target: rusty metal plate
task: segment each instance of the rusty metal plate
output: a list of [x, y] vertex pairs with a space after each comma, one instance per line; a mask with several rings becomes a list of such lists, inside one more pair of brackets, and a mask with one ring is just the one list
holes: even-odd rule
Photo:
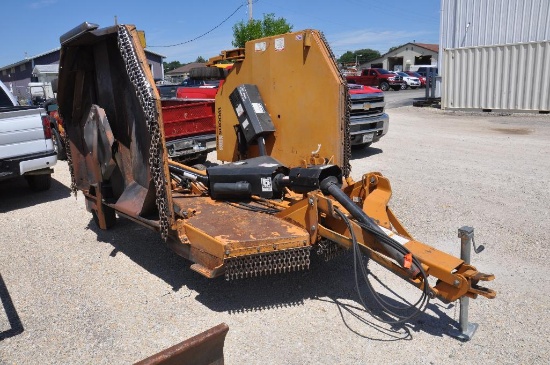
[[169, 348], [162, 351], [150, 357], [136, 363], [137, 365], [224, 365], [223, 349], [225, 338], [229, 328], [224, 322], [210, 329]]
[[[309, 240], [309, 235], [307, 231], [299, 227], [272, 215], [255, 212], [239, 208], [225, 202], [215, 201], [208, 197], [184, 198], [173, 197], [173, 203], [184, 212], [191, 208], [195, 211], [194, 215], [186, 221], [187, 231], [197, 230], [212, 238], [209, 245], [216, 244], [220, 247], [201, 247], [206, 251], [217, 255], [221, 252], [228, 256], [227, 251], [232, 255], [238, 255], [263, 252], [304, 246]], [[191, 246], [201, 245], [201, 242], [194, 242], [189, 235]]]

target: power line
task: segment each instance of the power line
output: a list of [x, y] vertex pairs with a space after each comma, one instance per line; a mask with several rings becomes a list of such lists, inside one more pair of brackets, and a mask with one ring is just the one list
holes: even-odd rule
[[[148, 48], [165, 48], [178, 46], [193, 42], [207, 35], [215, 30], [225, 23], [228, 20], [239, 10], [246, 5], [248, 5], [247, 3], [243, 3], [238, 7], [236, 8], [234, 12], [233, 12], [217, 25], [206, 32], [194, 38], [180, 43], [169, 45], [148, 45]], [[252, 3], [256, 3], [260, 0], [256, 0]]]

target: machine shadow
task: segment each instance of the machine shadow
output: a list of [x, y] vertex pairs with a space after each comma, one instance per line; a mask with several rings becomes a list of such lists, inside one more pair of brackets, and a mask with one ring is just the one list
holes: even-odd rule
[[379, 154], [383, 152], [383, 150], [375, 147], [369, 147], [365, 148], [352, 148], [352, 151], [351, 160], [360, 159], [361, 159]]
[[[352, 331], [361, 336], [380, 341], [410, 340], [413, 332], [427, 332], [435, 336], [442, 336], [448, 332], [453, 322], [444, 312], [438, 304], [428, 304], [427, 311], [435, 314], [423, 313], [402, 325], [396, 326], [382, 324], [360, 305], [355, 286], [352, 258], [351, 254], [347, 253], [327, 262], [312, 251], [310, 269], [306, 270], [268, 276], [260, 276], [230, 281], [226, 281], [223, 277], [208, 279], [190, 269], [191, 262], [173, 253], [160, 238], [159, 234], [124, 218], [118, 218], [117, 225], [108, 231], [101, 231], [91, 219], [88, 228], [97, 233], [98, 240], [114, 247], [110, 256], [114, 256], [120, 252], [147, 271], [167, 283], [176, 292], [184, 287], [197, 293], [196, 300], [210, 309], [217, 312], [237, 313], [266, 310], [303, 305], [305, 300], [318, 300], [334, 304], [335, 310], [339, 311], [345, 325]], [[361, 334], [361, 330], [353, 329], [353, 325], [349, 324], [349, 318], [354, 318], [356, 328], [358, 321], [381, 335], [381, 338]], [[367, 304], [374, 315], [383, 319], [386, 315], [371, 301], [367, 300]], [[365, 293], [368, 289], [364, 286], [360, 289]], [[391, 298], [384, 297], [385, 300], [391, 302]]]
[[24, 328], [12, 300], [6, 285], [0, 273], [0, 302], [1, 302], [9, 324], [10, 328], [6, 330], [0, 332], [0, 341], [21, 334], [24, 330]]
[[[359, 304], [353, 304], [345, 303], [339, 298], [318, 298], [318, 300], [334, 304], [337, 308], [340, 314], [342, 321], [347, 328], [359, 336], [370, 340], [383, 341], [411, 340], [413, 336], [413, 332], [424, 332], [433, 336], [442, 337], [449, 334], [450, 330], [458, 330], [458, 324], [444, 312], [444, 309], [450, 309], [454, 307], [454, 304], [450, 304], [446, 307], [440, 303], [431, 303], [427, 305], [426, 310], [422, 312], [417, 316], [400, 324], [390, 324], [382, 322], [376, 318], [384, 318], [388, 320], [392, 319], [374, 303], [367, 303], [368, 311]], [[365, 335], [365, 325], [372, 332], [380, 334], [379, 336]], [[384, 300], [397, 305], [403, 304], [385, 296], [382, 296]], [[352, 300], [358, 299], [357, 294]], [[355, 320], [355, 324], [351, 322]]]
[[52, 178], [50, 190], [39, 192], [32, 191], [23, 177], [18, 177], [18, 178], [0, 182], [0, 213], [4, 213], [37, 205], [66, 198], [70, 196], [71, 192], [69, 188], [63, 184]]

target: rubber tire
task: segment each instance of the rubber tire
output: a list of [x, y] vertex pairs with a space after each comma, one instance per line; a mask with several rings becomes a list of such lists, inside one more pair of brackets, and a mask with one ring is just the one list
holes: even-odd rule
[[37, 192], [49, 190], [51, 186], [51, 174], [47, 173], [49, 174], [33, 175], [29, 175], [25, 176], [25, 178], [31, 190]]
[[[106, 225], [107, 229], [109, 229], [113, 227], [116, 223], [116, 214], [114, 209], [110, 207], [104, 205], [103, 208], [105, 216]], [[92, 210], [92, 215], [94, 222], [98, 228], [101, 228], [99, 224], [99, 219], [96, 210]]]
[[222, 68], [214, 67], [198, 67], [192, 68], [189, 72], [189, 77], [195, 79], [221, 79], [225, 78], [224, 70]]
[[409, 87], [408, 84], [404, 83], [406, 84], [402, 84], [400, 89], [403, 90], [409, 89], [407, 88]]
[[67, 156], [64, 144], [62, 141], [61, 137], [58, 132], [55, 128], [51, 128], [52, 134], [52, 141], [54, 146], [54, 150], [55, 150], [57, 154], [57, 158], [60, 160], [66, 160]]
[[390, 88], [390, 86], [388, 82], [384, 81], [382, 81], [379, 86], [380, 90], [384, 91], [388, 91]]

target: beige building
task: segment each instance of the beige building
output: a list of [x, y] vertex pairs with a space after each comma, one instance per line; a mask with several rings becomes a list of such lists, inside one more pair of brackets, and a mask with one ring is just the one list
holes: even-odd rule
[[392, 71], [416, 71], [420, 66], [433, 65], [437, 65], [439, 48], [438, 44], [408, 43], [383, 55], [379, 58], [360, 65], [360, 68], [383, 68]]

